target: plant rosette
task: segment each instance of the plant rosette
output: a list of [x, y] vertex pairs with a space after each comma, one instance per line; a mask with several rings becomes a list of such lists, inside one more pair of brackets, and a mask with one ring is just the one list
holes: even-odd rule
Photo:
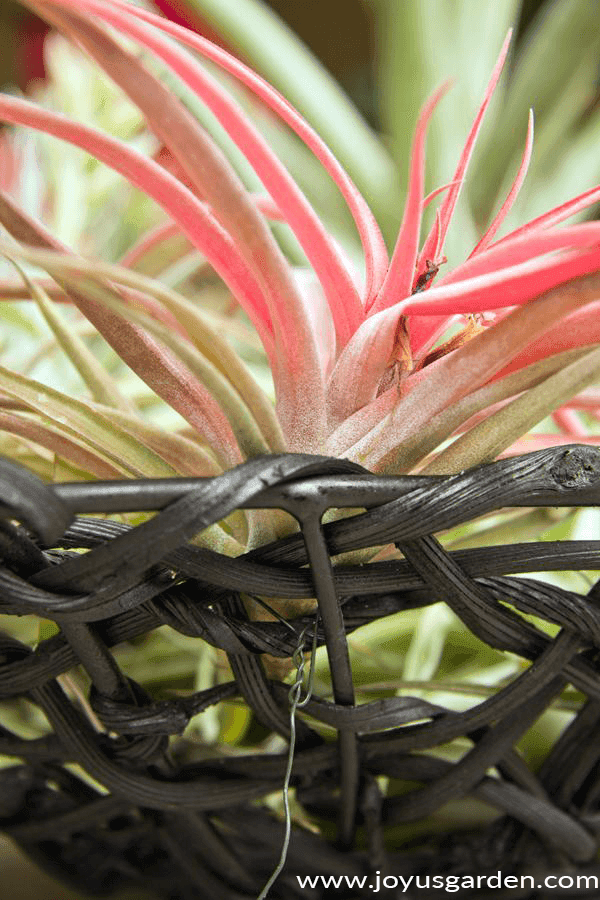
[[[0, 96], [0, 121], [51, 137], [88, 154], [84, 169], [98, 174], [96, 201], [108, 218], [117, 197], [115, 174], [135, 191], [144, 226], [133, 243], [107, 259], [85, 250], [99, 238], [84, 216], [73, 247], [44, 223], [68, 197], [69, 184], [40, 185], [33, 202], [27, 203], [26, 176], [38, 168], [35, 152], [13, 132], [2, 135], [1, 252], [7, 261], [0, 284], [0, 299], [33, 303], [54, 338], [42, 362], [59, 346], [77, 373], [79, 389], [64, 391], [52, 364], [33, 378], [39, 355], [0, 368], [0, 420], [3, 455], [25, 464], [49, 481], [218, 475], [260, 456], [288, 452], [318, 454], [349, 460], [379, 474], [448, 474], [505, 456], [566, 443], [598, 444], [600, 349], [600, 222], [562, 224], [600, 201], [600, 187], [595, 186], [499, 237], [526, 177], [533, 149], [533, 113], [529, 117], [522, 158], [503, 203], [467, 258], [449, 270], [444, 251], [476, 142], [504, 66], [511, 38], [507, 36], [449, 182], [425, 194], [425, 154], [428, 125], [450, 86], [441, 86], [421, 109], [414, 133], [403, 217], [390, 254], [368, 203], [319, 134], [277, 90], [240, 60], [208, 40], [137, 5], [117, 0], [30, 0], [25, 4], [92, 59], [117, 89], [124, 128], [119, 135], [38, 102], [7, 94]], [[356, 228], [354, 244], [343, 241], [316, 208], [264, 135], [275, 121], [293, 133], [338, 191]], [[202, 545], [234, 557], [287, 533], [289, 519], [259, 510], [237, 510], [201, 534]], [[379, 551], [382, 559], [400, 555], [392, 546]], [[132, 212], [120, 199], [117, 210], [124, 219]]]
[[[499, 239], [497, 233], [525, 178], [533, 144], [533, 120], [530, 116], [522, 162], [504, 204], [465, 262], [444, 273], [444, 244], [483, 118], [501, 74], [509, 44], [507, 37], [451, 182], [424, 198], [425, 141], [427, 125], [448, 86], [440, 88], [422, 109], [414, 136], [404, 217], [390, 258], [368, 205], [328, 148], [289, 103], [249, 68], [207, 40], [142, 8], [115, 0], [46, 0], [28, 5], [84, 49], [130, 99], [164, 149], [153, 158], [129, 143], [16, 96], [1, 97], [2, 120], [53, 135], [104, 163], [162, 207], [168, 219], [145, 234], [117, 265], [87, 258], [60, 244], [5, 191], [0, 218], [12, 238], [2, 248], [6, 256], [46, 271], [52, 282], [34, 278], [2, 286], [4, 297], [17, 290], [41, 304], [55, 332], [60, 328], [57, 304], [47, 303], [48, 286], [54, 300], [70, 301], [149, 388], [184, 419], [187, 426], [162, 440], [80, 343], [62, 343], [87, 384], [90, 399], [67, 399], [22, 376], [3, 371], [0, 387], [8, 405], [26, 408], [4, 412], [6, 429], [35, 431], [42, 446], [61, 444], [65, 460], [91, 475], [181, 473], [214, 474], [257, 454], [282, 451], [323, 453], [355, 460], [375, 472], [452, 472], [503, 454], [573, 439], [596, 442], [585, 413], [597, 413], [598, 317], [599, 226], [595, 221], [557, 228], [563, 221], [598, 201], [600, 189], [592, 189]], [[140, 274], [138, 260], [177, 234], [181, 234], [215, 272], [252, 323], [270, 366], [276, 406], [198, 302]], [[355, 222], [364, 255], [359, 265], [347, 256], [233, 94], [206, 68], [207, 61], [239, 82], [297, 134], [324, 167], [342, 193]], [[208, 108], [264, 184], [264, 193], [249, 192], [225, 155], [185, 102], [188, 95]], [[286, 223], [309, 262], [300, 272], [286, 257], [270, 228], [272, 220]], [[424, 208], [438, 202], [433, 226], [420, 244]], [[552, 413], [559, 428], [550, 436], [530, 431]], [[171, 72], [169, 85], [152, 70], [152, 63]], [[116, 453], [116, 438], [122, 438], [123, 452]]]

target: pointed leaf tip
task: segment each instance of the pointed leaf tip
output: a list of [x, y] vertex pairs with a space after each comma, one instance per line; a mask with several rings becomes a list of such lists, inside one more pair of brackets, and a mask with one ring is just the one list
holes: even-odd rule
[[502, 223], [510, 211], [519, 193], [527, 173], [532, 154], [534, 133], [534, 119], [533, 108], [529, 111], [527, 135], [521, 163], [512, 185], [502, 206], [487, 230], [475, 247], [469, 257], [470, 258], [486, 249], [493, 240]]
[[[497, 85], [505, 63], [512, 35], [512, 27], [508, 32], [493, 70], [485, 92], [483, 100], [476, 115], [466, 141], [457, 167], [452, 180], [458, 184], [450, 189], [441, 207], [441, 232], [439, 242], [439, 252], [441, 252], [450, 222], [457, 202], [468, 165], [470, 161], [483, 119]], [[435, 236], [432, 229], [426, 239], [420, 254], [418, 262], [418, 274], [425, 270], [427, 258], [433, 259], [435, 248], [434, 244]]]
[[383, 286], [371, 308], [369, 314], [378, 312], [409, 295], [411, 290], [417, 256], [424, 200], [425, 162], [425, 144], [428, 126], [432, 116], [438, 104], [454, 83], [451, 79], [442, 84], [426, 102], [420, 112], [414, 134], [409, 171], [408, 193], [403, 217], [391, 262]]

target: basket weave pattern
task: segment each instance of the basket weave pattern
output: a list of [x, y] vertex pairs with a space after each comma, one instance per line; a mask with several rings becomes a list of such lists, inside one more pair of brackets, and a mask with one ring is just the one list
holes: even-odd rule
[[[284, 825], [255, 801], [282, 788], [286, 754], [190, 757], [180, 736], [192, 716], [225, 699], [242, 698], [263, 728], [290, 739], [289, 686], [267, 678], [260, 654], [290, 659], [301, 642], [309, 652], [313, 638], [327, 647], [334, 697], [313, 696], [297, 718], [292, 785], [305, 809], [332, 823], [335, 840], [294, 828], [284, 871], [268, 896], [288, 900], [335, 895], [299, 887], [294, 874], [363, 874], [377, 869], [390, 874], [563, 870], [600, 874], [596, 860], [600, 828], [600, 581], [582, 596], [527, 576], [532, 572], [600, 569], [600, 540], [525, 543], [447, 552], [435, 534], [502, 507], [600, 505], [600, 450], [576, 446], [546, 450], [450, 476], [381, 478], [345, 461], [293, 454], [255, 459], [217, 478], [48, 485], [9, 461], [0, 462], [0, 614], [34, 614], [56, 621], [61, 631], [32, 649], [0, 631], [0, 700], [24, 697], [42, 709], [53, 730], [45, 737], [26, 740], [0, 724], [0, 754], [15, 757], [15, 765], [0, 770], [0, 827], [46, 868], [85, 892], [104, 893], [133, 881], [169, 898], [255, 898], [277, 861]], [[346, 635], [380, 617], [433, 604], [443, 600], [481, 641], [531, 662], [509, 685], [461, 714], [412, 696], [392, 697], [356, 706]], [[120, 670], [111, 649], [165, 624], [225, 651], [233, 675], [228, 683], [183, 697], [156, 701]], [[195, 534], [239, 508], [281, 508], [294, 515], [301, 527], [298, 533], [233, 560], [189, 543]], [[390, 826], [419, 822], [449, 801], [475, 795], [499, 813], [493, 824], [476, 835], [450, 834], [414, 846], [386, 847], [385, 832]], [[569, 682], [587, 697], [537, 773], [530, 771], [514, 746]], [[269, 598], [318, 599], [318, 612], [288, 621], [249, 621], [240, 593]], [[55, 679], [80, 663], [92, 684], [88, 702], [104, 728], [98, 730]], [[331, 563], [337, 554], [391, 543], [401, 550], [405, 559], [354, 566]], [[89, 513], [158, 510], [155, 516], [134, 528]], [[462, 735], [471, 748], [455, 763], [430, 752]], [[405, 793], [386, 799], [379, 790], [379, 774], [417, 784]], [[321, 525], [329, 507], [364, 508], [367, 512]], [[64, 765], [75, 761], [108, 791], [102, 794]], [[311, 725], [311, 718], [336, 728], [339, 740], [327, 743]], [[560, 627], [553, 639], [521, 615], [522, 611]], [[353, 844], [357, 827], [365, 837], [360, 849]], [[420, 889], [419, 898], [446, 896]]]

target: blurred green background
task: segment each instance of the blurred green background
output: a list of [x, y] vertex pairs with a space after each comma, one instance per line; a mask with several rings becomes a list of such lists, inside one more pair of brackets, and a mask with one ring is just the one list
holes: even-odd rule
[[[373, 127], [379, 129], [380, 119], [376, 86], [376, 55], [377, 49], [375, 3], [362, 0], [266, 0], [265, 5], [271, 8], [307, 46], [335, 77]], [[4, 86], [15, 84], [24, 89], [31, 78], [40, 77], [44, 70], [39, 56], [46, 27], [40, 20], [14, 0], [5, 0], [0, 7], [0, 83]], [[528, 26], [542, 8], [548, 5], [548, 0], [522, 0], [518, 16], [516, 41], [520, 41]], [[434, 32], [436, 17], [436, 7], [445, 0], [426, 0]], [[180, 4], [173, 0], [165, 0], [157, 5], [166, 13], [170, 6], [173, 13]]]
[[[506, 231], [600, 182], [600, 161], [597, 149], [600, 138], [600, 32], [597, 0], [502, 0], [498, 4], [471, 0], [255, 0], [154, 0], [154, 6], [179, 21], [187, 21], [246, 60], [290, 99], [329, 144], [370, 203], [389, 244], [393, 243], [401, 215], [411, 138], [418, 111], [427, 96], [447, 78], [455, 79], [453, 88], [435, 112], [427, 144], [427, 185], [430, 190], [449, 181], [509, 25], [515, 31], [505, 72], [487, 115], [445, 249], [450, 265], [465, 258], [502, 201], [519, 164], [525, 138], [529, 106], [534, 108], [536, 130], [533, 157], [524, 187], [504, 227]], [[41, 56], [43, 26], [13, 0], [0, 4], [0, 82], [27, 90], [42, 75]], [[327, 176], [304, 149], [272, 121], [259, 124], [326, 221], [346, 245], [357, 240], [349, 219]]]

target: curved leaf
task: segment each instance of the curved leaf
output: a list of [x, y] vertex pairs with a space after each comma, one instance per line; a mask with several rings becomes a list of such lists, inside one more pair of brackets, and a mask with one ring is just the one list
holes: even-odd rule
[[[261, 452], [285, 452], [285, 442], [272, 403], [256, 383], [252, 375], [243, 362], [222, 336], [190, 301], [156, 281], [116, 265], [84, 260], [77, 257], [22, 247], [18, 252], [22, 258], [46, 270], [55, 276], [82, 275], [111, 281], [151, 296], [165, 306], [183, 328], [191, 343], [235, 390], [246, 404], [268, 444], [260, 448], [256, 447], [251, 455]], [[186, 354], [185, 345], [178, 341], [177, 336], [160, 321], [156, 323], [141, 310], [137, 312], [114, 293], [104, 295], [103, 302], [125, 315], [133, 315], [147, 328], [153, 329], [153, 333], [168, 344], [176, 352]], [[247, 412], [235, 402], [229, 390], [224, 405], [228, 405], [230, 420], [234, 428], [248, 420]], [[188, 354], [188, 363], [199, 377], [207, 377], [214, 388], [214, 396], [219, 397], [219, 381], [215, 381], [208, 369], [202, 369], [198, 357]]]
[[60, 427], [64, 433], [76, 439], [84, 437], [91, 450], [96, 450], [120, 469], [135, 477], [168, 477], [176, 474], [173, 468], [167, 464], [155, 453], [114, 424], [109, 424], [89, 403], [69, 397], [39, 382], [14, 373], [0, 366], [0, 391], [20, 401]]
[[65, 323], [41, 284], [36, 280], [31, 278], [20, 268], [16, 262], [5, 253], [19, 273], [25, 285], [55, 336], [57, 341], [87, 386], [93, 399], [101, 403], [124, 410], [134, 411], [132, 404], [124, 398], [115, 381], [98, 362], [96, 358], [73, 329]]
[[[403, 217], [392, 258], [384, 283], [369, 312], [376, 312], [409, 295], [414, 281], [424, 201], [425, 165], [425, 140], [429, 121], [438, 104], [450, 87], [448, 82], [438, 89], [427, 102], [420, 113], [414, 135], [411, 156], [407, 196]], [[459, 185], [453, 183], [447, 187], [449, 191], [458, 190]], [[436, 244], [434, 244], [431, 259], [435, 259]]]
[[582, 348], [590, 344], [600, 342], [600, 299], [585, 307], [572, 313], [557, 324], [552, 326], [542, 335], [532, 342], [494, 377], [501, 378], [528, 365], [553, 354], [575, 348]]
[[454, 472], [492, 460], [543, 419], [558, 406], [566, 402], [578, 392], [600, 379], [600, 348], [595, 348], [528, 391], [459, 437], [431, 463], [423, 471], [428, 474], [444, 474]]
[[406, 396], [402, 397], [393, 411], [366, 436], [351, 448], [349, 457], [373, 470], [388, 466], [397, 454], [401, 454], [403, 441], [409, 440], [430, 422], [433, 417], [486, 383], [525, 347], [570, 313], [594, 302], [600, 293], [600, 274], [586, 276], [557, 287], [527, 304], [518, 308], [492, 326], [481, 332], [458, 349], [427, 367], [426, 373]]
[[170, 433], [135, 416], [100, 404], [89, 404], [95, 410], [104, 418], [159, 455], [174, 471], [177, 475], [202, 476], [215, 476], [223, 472], [211, 455], [194, 441], [175, 433]]
[[393, 161], [384, 145], [362, 118], [334, 79], [271, 9], [256, 0], [184, 0], [187, 4], [198, 11], [204, 20], [215, 26], [228, 42], [300, 110], [332, 149], [382, 215], [387, 214], [399, 194]]
[[[206, 150], [211, 142], [203, 139], [204, 146], [200, 152], [201, 129], [172, 93], [162, 87], [135, 58], [123, 67], [117, 63], [113, 49], [104, 66], [142, 109], [153, 128], [172, 151], [188, 174], [215, 208], [247, 259], [270, 300], [270, 312], [282, 349], [297, 359], [305, 341], [309, 344], [313, 335], [303, 319], [304, 310], [289, 277], [285, 279], [286, 267], [276, 243], [239, 182], [235, 193], [224, 203], [219, 201], [235, 174], [214, 145], [208, 160]], [[158, 29], [151, 29], [132, 18], [132, 7], [126, 7], [127, 13], [112, 3], [83, 0], [72, 5], [69, 0], [45, 0], [38, 5], [42, 11], [56, 6], [91, 12], [112, 23], [150, 49], [165, 62], [202, 98], [243, 151], [274, 198], [300, 241], [323, 285], [340, 339], [346, 340], [362, 311], [357, 291], [328, 233], [285, 168], [232, 98], [188, 53], [163, 36]], [[102, 54], [102, 39], [93, 34], [90, 42], [85, 33], [91, 25], [77, 18], [75, 31], [90, 53], [97, 58]], [[287, 345], [293, 331], [297, 347], [295, 351]], [[211, 174], [218, 156], [220, 177]], [[149, 78], [156, 83], [153, 89], [143, 88]], [[165, 117], [158, 110], [159, 103], [167, 110]], [[200, 164], [202, 168], [201, 181], [197, 178]], [[167, 128], [161, 127], [162, 118]]]
[[234, 243], [224, 230], [193, 193], [160, 166], [127, 144], [87, 126], [74, 122], [63, 115], [45, 110], [28, 101], [0, 94], [0, 120], [34, 128], [78, 146], [120, 173], [132, 184], [152, 197], [180, 226], [182, 231], [206, 256], [214, 268], [227, 284], [238, 301], [243, 305], [259, 331], [270, 330], [269, 314], [261, 291]]
[[[448, 192], [441, 206], [440, 212], [441, 224], [440, 236], [438, 241], [439, 253], [443, 247], [445, 238], [464, 180], [465, 175], [485, 113], [488, 107], [503, 69], [512, 35], [512, 29], [510, 29], [505, 39], [495, 66], [489, 81], [481, 104], [472, 125], [452, 180], [456, 183]], [[426, 238], [417, 263], [417, 275], [426, 270], [426, 259], [434, 259], [435, 249], [433, 230]]]
[[57, 423], [48, 424], [43, 418], [37, 421], [31, 418], [0, 411], [0, 430], [14, 434], [40, 445], [99, 479], [110, 479], [122, 477], [130, 474], [129, 470], [113, 461], [109, 461], [99, 450], [91, 451], [85, 440], [80, 441], [71, 433], [65, 434]]
[[[93, 324], [124, 361], [135, 372], [164, 400], [198, 431], [207, 436], [224, 467], [241, 462], [241, 455], [232, 432], [221, 412], [210, 405], [210, 397], [190, 376], [189, 370], [165, 348], [159, 346], [153, 338], [102, 304], [107, 298], [119, 304], [123, 299], [107, 282], [101, 283], [75, 276], [61, 276], [61, 283], [78, 307]], [[10, 198], [0, 192], [0, 220], [15, 238], [33, 245], [63, 249], [45, 230], [40, 224], [27, 217]]]
[[533, 109], [529, 113], [528, 127], [526, 141], [520, 166], [508, 194], [499, 211], [486, 231], [473, 250], [470, 257], [480, 253], [489, 246], [504, 220], [509, 213], [519, 193], [526, 176], [531, 158], [533, 145], [534, 127]]

